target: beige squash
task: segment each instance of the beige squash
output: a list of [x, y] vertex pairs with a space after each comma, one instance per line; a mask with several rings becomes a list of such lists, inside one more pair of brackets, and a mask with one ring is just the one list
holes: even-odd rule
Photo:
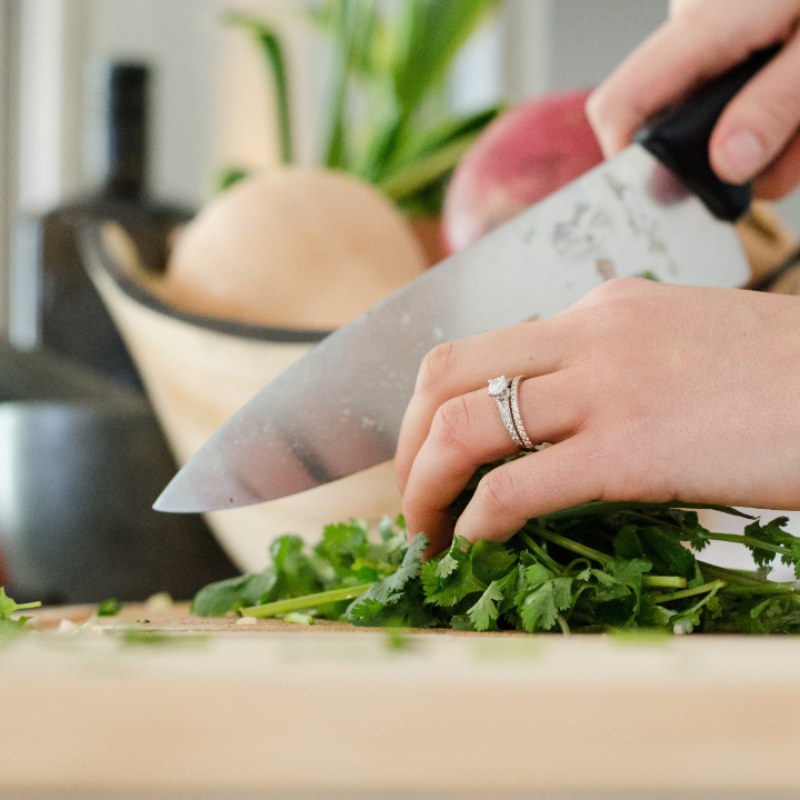
[[178, 308], [231, 320], [283, 328], [329, 330], [347, 322], [422, 272], [427, 263], [419, 243], [402, 214], [372, 186], [350, 175], [337, 171], [292, 166], [267, 168], [232, 187], [207, 204], [178, 236], [159, 292]]

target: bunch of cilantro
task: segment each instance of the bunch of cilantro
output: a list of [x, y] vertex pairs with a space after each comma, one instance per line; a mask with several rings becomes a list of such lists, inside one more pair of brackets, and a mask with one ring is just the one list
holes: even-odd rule
[[[763, 523], [752, 516], [742, 535], [711, 532], [701, 525], [697, 509], [710, 508], [739, 516], [747, 515], [727, 507], [595, 502], [531, 520], [505, 544], [482, 541], [471, 544], [458, 536], [443, 554], [423, 562], [427, 541], [423, 533], [408, 542], [402, 518], [382, 521], [377, 536], [359, 521], [327, 526], [314, 546], [291, 534], [277, 538], [271, 548], [271, 562], [263, 571], [211, 584], [202, 589], [192, 601], [194, 614], [217, 615], [233, 611], [252, 617], [276, 617], [308, 622], [316, 618], [346, 620], [355, 625], [491, 631], [501, 630], [587, 632], [627, 629], [655, 629], [676, 632], [800, 633], [800, 589], [796, 583], [770, 580], [770, 568], [778, 558], [800, 578], [800, 540], [785, 530], [786, 517]], [[699, 558], [708, 543], [716, 540], [735, 542], [752, 551], [754, 569], [735, 570], [709, 564]]]

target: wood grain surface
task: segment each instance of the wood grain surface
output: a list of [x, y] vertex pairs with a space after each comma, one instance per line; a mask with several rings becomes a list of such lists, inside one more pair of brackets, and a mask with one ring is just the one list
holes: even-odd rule
[[794, 797], [800, 782], [800, 639], [694, 636], [653, 638], [643, 637], [410, 633], [400, 636], [332, 623], [303, 626], [268, 620], [241, 626], [234, 617], [212, 620], [192, 617], [185, 606], [128, 605], [120, 616], [96, 619], [87, 606], [44, 610], [35, 614], [33, 629], [0, 648], [4, 740], [0, 752], [0, 797], [110, 796], [162, 796], [215, 791], [226, 798], [253, 791], [264, 797], [390, 796], [395, 797], [652, 797], [654, 792], [691, 791], [691, 797]]

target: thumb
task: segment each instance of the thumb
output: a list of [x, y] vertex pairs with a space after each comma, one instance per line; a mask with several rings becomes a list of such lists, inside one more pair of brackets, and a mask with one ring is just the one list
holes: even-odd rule
[[766, 169], [795, 135], [800, 124], [800, 38], [796, 35], [786, 45], [738, 94], [727, 106], [716, 126], [710, 142], [710, 160], [715, 171], [722, 180], [737, 184], [750, 180]]

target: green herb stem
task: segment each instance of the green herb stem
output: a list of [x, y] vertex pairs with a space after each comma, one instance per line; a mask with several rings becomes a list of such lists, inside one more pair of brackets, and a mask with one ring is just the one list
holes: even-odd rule
[[786, 552], [785, 548], [768, 542], [742, 534], [729, 534], [710, 532], [705, 536], [710, 540], [729, 542], [763, 550], [781, 555]]
[[[605, 566], [611, 561], [612, 557], [600, 551], [551, 531], [537, 529], [537, 535], [578, 555], [600, 563]], [[656, 588], [674, 588], [681, 589], [687, 586], [686, 579], [679, 576], [643, 575], [642, 580], [644, 586]], [[539, 556], [540, 548], [528, 532], [521, 535], [527, 546]], [[547, 565], [550, 569], [558, 574], [562, 571], [556, 562], [550, 559], [555, 566]]]
[[[618, 512], [671, 511], [678, 509], [695, 510], [714, 510], [734, 516], [750, 519], [755, 518], [735, 508], [713, 503], [686, 503], [681, 501], [657, 503], [606, 501], [595, 500], [549, 514], [539, 519], [547, 522], [597, 517]], [[645, 514], [644, 519], [652, 522]]]
[[374, 583], [355, 585], [276, 601], [240, 609], [239, 613], [243, 616], [259, 618], [268, 618], [303, 610], [357, 598], [369, 589]]
[[555, 559], [551, 558], [546, 552], [527, 532], [521, 535], [530, 550], [535, 553], [540, 562], [542, 563], [555, 574], [559, 575], [563, 573], [563, 569]]
[[734, 585], [741, 587], [750, 587], [754, 592], [761, 591], [769, 592], [774, 591], [774, 587], [780, 587], [780, 591], [798, 591], [800, 588], [796, 582], [775, 582], [751, 572], [733, 569], [698, 561], [699, 566], [703, 574], [724, 580], [728, 584], [728, 591], [732, 590]]
[[767, 583], [760, 586], [754, 584], [750, 585], [745, 584], [733, 585], [728, 585], [726, 589], [727, 594], [732, 595], [747, 595], [762, 596], [798, 594], [798, 590], [796, 586], [792, 584], [782, 583]]
[[672, 593], [656, 595], [651, 598], [656, 603], [661, 603], [688, 598], [713, 592], [714, 593], [727, 586], [725, 582], [721, 580], [716, 580], [694, 587]]
[[15, 611], [32, 609], [41, 607], [42, 603], [41, 601], [34, 601], [30, 602], [18, 604], [16, 604]]
[[715, 581], [708, 585], [708, 592], [696, 603], [687, 611], [683, 614], [696, 614], [701, 608], [709, 603], [713, 597], [715, 597], [719, 591], [725, 587], [725, 583], [722, 581]]
[[536, 533], [539, 537], [548, 541], [576, 554], [597, 562], [605, 566], [612, 560], [611, 556], [588, 546], [541, 527], [536, 527]]
[[642, 578], [643, 585], [652, 588], [669, 588], [684, 589], [687, 585], [687, 580], [680, 576], [658, 575], [652, 575], [644, 574]]

